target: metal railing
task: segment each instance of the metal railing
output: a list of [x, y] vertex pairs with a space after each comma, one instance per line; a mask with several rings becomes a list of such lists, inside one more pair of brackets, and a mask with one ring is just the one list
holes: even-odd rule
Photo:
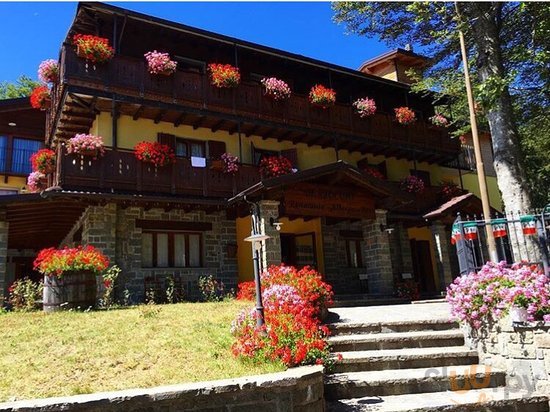
[[[550, 204], [544, 208], [530, 213], [514, 212], [496, 216], [489, 222], [495, 241], [498, 260], [511, 264], [521, 262], [539, 265], [545, 272], [550, 277]], [[486, 226], [487, 224], [483, 216], [463, 217], [459, 214], [452, 227], [451, 242], [456, 245], [457, 256], [461, 275], [480, 269], [490, 258], [487, 243]]]

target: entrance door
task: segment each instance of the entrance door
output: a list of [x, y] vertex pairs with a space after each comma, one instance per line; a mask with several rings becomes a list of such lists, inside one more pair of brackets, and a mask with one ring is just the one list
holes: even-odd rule
[[434, 294], [436, 291], [433, 268], [432, 264], [430, 242], [426, 240], [419, 240], [411, 239], [410, 241], [413, 264], [413, 268], [415, 280], [420, 284], [420, 292], [426, 294]]
[[315, 233], [293, 234], [287, 234], [283, 233], [280, 235], [281, 241], [281, 254], [282, 262], [288, 265], [291, 265], [300, 268], [304, 266], [311, 266], [317, 268]]

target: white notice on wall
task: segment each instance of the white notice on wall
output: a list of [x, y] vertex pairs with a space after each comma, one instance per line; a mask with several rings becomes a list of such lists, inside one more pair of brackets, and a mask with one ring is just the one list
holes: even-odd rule
[[191, 163], [192, 167], [198, 167], [202, 168], [206, 167], [206, 158], [202, 157], [196, 157], [192, 156], [191, 159]]

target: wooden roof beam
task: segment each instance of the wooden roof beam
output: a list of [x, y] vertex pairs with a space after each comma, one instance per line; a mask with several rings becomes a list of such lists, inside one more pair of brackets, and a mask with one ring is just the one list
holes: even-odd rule
[[245, 134], [246, 137], [250, 137], [250, 136], [255, 134], [258, 130], [260, 127], [259, 125], [255, 125], [247, 132]]
[[215, 133], [216, 132], [218, 131], [225, 121], [225, 119], [222, 119], [217, 122], [211, 127], [211, 131]]
[[174, 127], [177, 127], [182, 124], [184, 120], [187, 115], [186, 113], [181, 113], [178, 117], [174, 122]]
[[157, 124], [161, 121], [163, 117], [167, 112], [166, 110], [161, 109], [158, 113], [154, 119], [154, 123]]
[[202, 115], [192, 126], [194, 130], [198, 129], [203, 123], [205, 119], [204, 115], [203, 117]]
[[280, 142], [284, 140], [286, 140], [291, 136], [292, 132], [293, 131], [288, 131], [282, 134], [282, 135], [277, 137], [277, 141]]
[[145, 106], [144, 105], [140, 105], [136, 111], [134, 113], [132, 117], [134, 121], [137, 121], [139, 119], [145, 108]]
[[274, 128], [270, 128], [266, 133], [262, 133], [262, 140], [267, 140], [268, 138], [272, 138], [277, 129]]

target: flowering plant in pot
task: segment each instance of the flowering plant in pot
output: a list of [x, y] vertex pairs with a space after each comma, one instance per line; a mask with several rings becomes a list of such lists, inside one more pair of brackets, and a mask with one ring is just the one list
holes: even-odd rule
[[415, 122], [416, 120], [416, 115], [414, 111], [407, 107], [400, 107], [394, 109], [395, 113], [395, 118], [398, 123], [404, 125], [409, 125]]
[[97, 136], [90, 134], [76, 134], [73, 138], [69, 139], [67, 143], [67, 153], [72, 154], [78, 154], [82, 156], [87, 156], [92, 157], [95, 159], [99, 156], [103, 156], [105, 153], [104, 142], [102, 136]]
[[109, 39], [92, 35], [76, 34], [73, 37], [73, 43], [76, 47], [76, 54], [80, 57], [92, 63], [107, 63], [114, 55], [114, 49], [109, 44]]
[[361, 98], [352, 103], [361, 118], [369, 117], [375, 113], [377, 108], [374, 100], [367, 97]]
[[384, 174], [381, 172], [376, 168], [371, 166], [367, 166], [367, 167], [363, 169], [364, 173], [378, 179], [384, 180], [385, 178]]
[[47, 59], [49, 60], [42, 61], [39, 66], [38, 73], [38, 79], [44, 83], [57, 83], [59, 74], [59, 69], [57, 61], [52, 59]]
[[288, 84], [282, 80], [278, 79], [274, 77], [268, 78], [262, 78], [261, 83], [265, 89], [265, 95], [271, 98], [276, 101], [281, 101], [290, 98], [291, 94], [291, 90]]
[[221, 155], [221, 159], [223, 163], [223, 172], [229, 174], [235, 174], [238, 172], [239, 168], [239, 158], [236, 156], [234, 156], [230, 153], [226, 152]]
[[101, 274], [109, 265], [109, 259], [102, 253], [91, 245], [86, 246], [79, 246], [75, 248], [62, 248], [64, 249], [49, 248], [41, 250], [34, 261], [34, 269], [45, 275], [52, 276], [62, 277], [68, 272], [79, 272], [84, 271], [96, 274]]
[[222, 64], [212, 63], [208, 65], [208, 69], [210, 76], [211, 84], [216, 87], [221, 88], [232, 88], [237, 87], [240, 81], [240, 72], [238, 68], [233, 66], [229, 64]]
[[451, 181], [442, 181], [440, 185], [441, 187], [441, 193], [444, 199], [450, 199], [453, 197], [460, 195], [461, 191], [461, 190], [455, 182]]
[[42, 149], [31, 155], [30, 160], [32, 165], [33, 171], [37, 171], [44, 174], [54, 173], [56, 166], [56, 155], [54, 151], [50, 149]]
[[47, 188], [47, 184], [46, 175], [38, 171], [33, 171], [35, 172], [31, 172], [27, 178], [27, 185], [30, 191], [34, 193], [39, 192]]
[[150, 142], [144, 141], [137, 144], [134, 148], [136, 158], [145, 163], [150, 163], [157, 167], [162, 167], [174, 163], [176, 159], [173, 149], [168, 145], [157, 142]]
[[336, 100], [336, 92], [332, 89], [319, 84], [317, 84], [311, 88], [309, 95], [309, 101], [313, 104], [317, 106], [321, 107], [325, 109], [335, 104]]
[[36, 109], [45, 110], [49, 107], [51, 103], [51, 96], [49, 88], [44, 85], [43, 86], [39, 86], [33, 89], [30, 96], [30, 102], [32, 107]]
[[440, 127], [448, 127], [449, 125], [449, 120], [444, 116], [442, 114], [436, 113], [434, 116], [430, 117], [430, 120], [433, 125]]
[[260, 172], [261, 176], [265, 178], [269, 178], [276, 177], [292, 173], [292, 164], [289, 159], [282, 156], [271, 156], [267, 157], [263, 157], [260, 162]]
[[143, 55], [147, 61], [148, 66], [148, 70], [150, 74], [159, 74], [167, 76], [173, 74], [176, 70], [177, 62], [170, 59], [170, 55], [168, 53], [164, 53], [155, 50], [147, 52]]
[[401, 180], [400, 185], [401, 189], [407, 192], [412, 193], [422, 193], [425, 189], [425, 184], [423, 180], [418, 177], [410, 175]]

